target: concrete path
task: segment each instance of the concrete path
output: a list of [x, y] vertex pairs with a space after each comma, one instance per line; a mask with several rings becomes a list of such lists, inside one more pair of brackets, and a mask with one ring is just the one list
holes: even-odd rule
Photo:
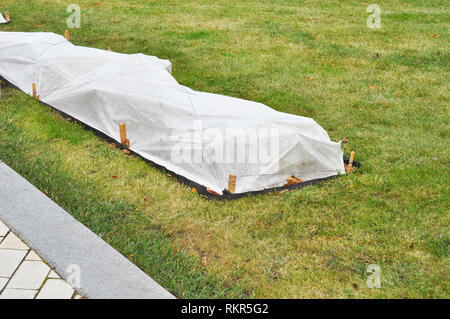
[[82, 297], [77, 294], [75, 290], [54, 271], [50, 267], [47, 263], [43, 260], [11, 231], [1, 220], [0, 222], [0, 299], [79, 299]]
[[[38, 254], [64, 279], [72, 285], [82, 297], [103, 299], [116, 298], [175, 298], [171, 294], [91, 231], [10, 168], [0, 161], [0, 219], [34, 251]], [[42, 269], [42, 274], [47, 270]]]

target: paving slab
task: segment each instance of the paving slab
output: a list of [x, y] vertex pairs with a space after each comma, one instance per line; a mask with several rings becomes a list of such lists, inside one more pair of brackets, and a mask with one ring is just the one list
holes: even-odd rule
[[1, 220], [0, 222], [0, 237], [2, 237], [6, 236], [7, 232], [8, 234], [9, 229]]
[[6, 285], [9, 279], [10, 278], [6, 278], [0, 277], [0, 291], [2, 291], [2, 290]]
[[34, 261], [39, 261], [43, 260], [36, 254], [37, 253], [31, 250], [26, 257], [25, 260]]
[[12, 276], [14, 272], [20, 264], [25, 256], [27, 252], [22, 250], [0, 249], [0, 260], [2, 261], [0, 264], [0, 277], [8, 277], [8, 278]]
[[7, 249], [26, 250], [26, 251], [29, 249], [27, 245], [22, 242], [14, 233], [10, 232], [7, 235], [0, 245], [0, 249]]
[[[89, 298], [109, 299], [120, 298], [174, 298], [174, 296], [86, 227], [10, 168], [0, 161], [0, 219], [16, 234], [30, 246], [42, 259], [46, 260], [57, 273], [77, 290], [83, 296]], [[13, 294], [9, 289], [5, 289], [3, 293]]]
[[59, 279], [48, 279], [40, 291], [36, 298], [37, 299], [70, 299], [74, 293], [74, 289], [63, 280]]
[[36, 296], [37, 290], [14, 289], [5, 289], [2, 295], [0, 295], [0, 299], [32, 299]]
[[[36, 298], [36, 292], [39, 296], [42, 291], [42, 286], [46, 286], [46, 280], [59, 275], [52, 270], [49, 274], [49, 268], [38, 255], [27, 246], [28, 251], [22, 250], [0, 249], [0, 268], [4, 270], [3, 274], [9, 277], [0, 277], [0, 299], [5, 298], [12, 299], [17, 298], [22, 299], [29, 299]], [[56, 277], [61, 281], [56, 286], [51, 282], [42, 294], [41, 298], [52, 299], [71, 299], [74, 293], [74, 289], [60, 278]], [[33, 289], [37, 287], [41, 287], [38, 289]], [[18, 290], [26, 290], [25, 292]], [[24, 254], [27, 257], [23, 258]]]
[[48, 276], [50, 278], [55, 278], [59, 279], [61, 278], [57, 273], [52, 270]]
[[50, 267], [41, 261], [24, 261], [19, 267], [11, 279], [6, 288], [21, 289], [39, 289], [50, 271]]

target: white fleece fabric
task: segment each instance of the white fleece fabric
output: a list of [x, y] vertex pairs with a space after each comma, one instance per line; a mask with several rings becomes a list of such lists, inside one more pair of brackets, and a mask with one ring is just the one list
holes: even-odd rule
[[32, 95], [32, 84], [36, 83], [40, 100], [120, 142], [119, 122], [126, 123], [130, 149], [145, 158], [220, 194], [227, 188], [230, 173], [237, 176], [236, 193], [262, 190], [285, 185], [287, 178], [293, 175], [304, 181], [332, 176], [345, 173], [341, 144], [331, 141], [326, 131], [312, 119], [277, 111], [263, 104], [237, 98], [195, 91], [179, 84], [171, 74], [171, 62], [142, 54], [125, 54], [74, 45], [61, 36], [53, 33], [32, 33], [0, 32], [0, 75], [26, 93]]

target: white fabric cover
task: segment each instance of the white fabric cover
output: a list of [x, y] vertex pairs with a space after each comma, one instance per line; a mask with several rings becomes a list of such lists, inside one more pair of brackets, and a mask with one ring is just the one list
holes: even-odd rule
[[2, 15], [0, 11], [0, 24], [2, 24], [6, 23], [6, 21], [4, 17]]
[[[229, 173], [237, 176], [236, 193], [261, 190], [286, 185], [286, 179], [293, 174], [304, 181], [345, 173], [341, 145], [330, 140], [326, 131], [312, 119], [276, 111], [260, 103], [219, 95], [194, 91], [179, 84], [171, 75], [171, 62], [156, 57], [139, 54], [124, 54], [73, 45], [62, 36], [52, 33], [30, 33], [0, 32], [0, 75], [26, 93], [32, 95], [32, 82], [37, 83], [37, 93], [42, 101], [115, 139], [120, 142], [119, 123], [124, 122], [127, 126], [127, 136], [131, 143], [130, 149], [143, 157], [195, 182], [205, 186], [220, 194], [228, 185]], [[219, 154], [223, 146], [233, 140], [245, 145], [226, 160], [212, 160], [207, 155]], [[200, 160], [180, 160], [176, 149], [200, 149]], [[267, 156], [250, 159], [256, 147], [260, 155], [262, 151], [260, 145], [265, 144], [271, 150]], [[245, 160], [236, 158], [244, 154]], [[224, 152], [229, 152], [228, 145]], [[185, 138], [194, 135], [193, 139]]]

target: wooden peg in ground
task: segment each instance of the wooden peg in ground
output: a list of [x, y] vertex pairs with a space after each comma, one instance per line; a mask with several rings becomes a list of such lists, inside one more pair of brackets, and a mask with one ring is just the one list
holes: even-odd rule
[[5, 18], [6, 22], [9, 22], [11, 20], [10, 17], [10, 12], [8, 11], [6, 11]]
[[233, 194], [235, 193], [236, 181], [236, 175], [232, 174], [230, 174], [229, 177], [228, 187], [228, 191]]
[[68, 42], [70, 38], [70, 31], [69, 30], [65, 30], [65, 37]]
[[38, 99], [39, 97], [37, 94], [37, 87], [36, 83], [33, 82], [32, 85], [32, 93], [34, 98]]
[[302, 180], [298, 178], [293, 174], [294, 175], [292, 175], [286, 180], [287, 182], [288, 183], [283, 186], [288, 186], [296, 184], [303, 182]]
[[352, 167], [355, 155], [355, 152], [353, 151], [351, 151], [350, 160], [349, 158], [349, 163], [350, 167]]
[[120, 133], [121, 144], [122, 144], [128, 147], [130, 146], [130, 142], [127, 138], [126, 129], [126, 124], [124, 123], [119, 123]]
[[349, 162], [346, 168], [346, 172], [349, 173], [353, 171], [353, 163], [355, 155], [355, 153], [356, 152], [352, 151], [350, 157]]

